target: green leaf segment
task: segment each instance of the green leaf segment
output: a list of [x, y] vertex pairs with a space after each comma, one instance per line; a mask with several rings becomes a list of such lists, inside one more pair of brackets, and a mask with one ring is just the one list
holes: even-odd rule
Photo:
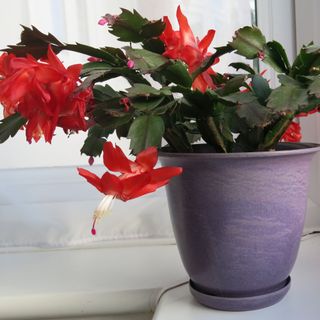
[[27, 121], [27, 120], [18, 113], [14, 113], [16, 114], [11, 115], [6, 118], [2, 119], [0, 122], [0, 143], [2, 143], [6, 141], [9, 137], [14, 137], [19, 130]]

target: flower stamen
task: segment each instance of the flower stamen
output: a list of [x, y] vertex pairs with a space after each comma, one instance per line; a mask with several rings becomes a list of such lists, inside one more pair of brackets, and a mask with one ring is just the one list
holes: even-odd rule
[[95, 210], [93, 216], [93, 222], [91, 232], [92, 235], [96, 235], [96, 230], [95, 226], [98, 221], [103, 217], [111, 213], [111, 210], [113, 202], [114, 196], [112, 195], [106, 195], [99, 204], [97, 208]]

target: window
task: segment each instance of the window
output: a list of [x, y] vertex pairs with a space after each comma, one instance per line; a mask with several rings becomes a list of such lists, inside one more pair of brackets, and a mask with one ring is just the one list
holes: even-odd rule
[[[200, 2], [196, 0], [172, 1], [165, 0], [161, 2], [157, 0], [142, 1], [90, 0], [10, 0], [6, 6], [6, 10], [0, 13], [2, 29], [7, 31], [0, 38], [0, 48], [18, 42], [21, 29], [18, 24], [34, 25], [44, 32], [51, 32], [63, 41], [88, 43], [94, 46], [115, 45], [115, 39], [108, 37], [104, 28], [97, 25], [98, 18], [107, 12], [114, 13], [119, 12], [119, 7], [136, 8], [141, 14], [151, 18], [158, 18], [165, 14], [169, 15], [171, 21], [175, 21], [175, 10], [178, 4], [182, 5], [183, 10], [188, 17], [195, 34], [202, 38], [208, 29], [213, 28], [217, 30], [212, 46], [220, 46], [230, 40], [235, 29], [252, 23], [256, 20], [268, 39], [275, 39], [285, 44], [291, 60], [296, 50], [296, 41], [300, 45], [307, 42], [312, 38], [320, 43], [317, 32], [319, 28], [317, 19], [311, 19], [313, 12], [317, 12], [319, 5], [316, 0], [303, 4], [299, 1], [287, 0], [280, 1], [272, 0], [247, 0], [243, 1], [225, 0], [208, 0]], [[1, 244], [6, 243], [6, 237], [19, 237], [19, 243], [30, 243], [37, 238], [37, 244], [50, 242], [56, 245], [78, 241], [87, 241], [91, 213], [101, 197], [86, 184], [79, 188], [82, 180], [77, 177], [75, 166], [87, 164], [87, 157], [81, 157], [79, 153], [85, 134], [68, 138], [62, 132], [58, 132], [51, 145], [41, 142], [28, 145], [22, 131], [17, 136], [1, 146], [0, 169], [63, 166], [72, 166], [60, 169], [6, 170], [0, 170], [1, 177], [9, 184], [2, 183], [0, 190], [0, 211], [4, 218]], [[128, 237], [139, 234], [148, 237], [170, 237], [171, 229], [162, 193], [147, 201], [137, 201], [134, 207], [136, 211], [131, 220], [125, 216], [125, 206], [116, 208], [122, 213], [111, 218], [116, 228], [105, 227], [102, 233], [105, 237], [111, 232], [113, 238], [117, 235]], [[320, 178], [320, 161], [318, 158], [313, 169], [309, 208], [311, 215], [316, 215], [320, 205], [317, 195]], [[304, 134], [307, 140], [317, 142], [320, 138], [320, 118], [315, 116], [303, 120]], [[66, 65], [85, 61], [85, 57], [68, 52], [62, 55]], [[223, 72], [231, 60], [222, 60], [216, 67], [218, 71]], [[149, 213], [160, 206], [163, 210], [156, 220]], [[318, 219], [311, 217], [309, 225], [319, 224]], [[275, 74], [269, 74], [273, 84], [277, 81]], [[152, 201], [151, 208], [144, 205], [148, 201]], [[298, 33], [296, 38], [295, 29], [295, 16]], [[17, 230], [6, 234], [5, 230]], [[87, 196], [82, 198], [81, 193]], [[306, 35], [311, 35], [309, 40]]]

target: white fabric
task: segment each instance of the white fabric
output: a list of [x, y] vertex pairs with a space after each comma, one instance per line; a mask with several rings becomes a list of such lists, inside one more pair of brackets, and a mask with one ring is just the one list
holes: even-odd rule
[[[106, 241], [114, 245], [118, 245], [128, 241], [138, 244], [142, 241], [153, 244], [151, 240], [172, 243], [174, 240], [164, 188], [156, 192], [125, 203], [115, 199], [111, 214], [104, 217], [96, 224], [97, 235], [92, 237], [91, 232], [93, 211], [104, 196], [77, 174], [76, 167], [52, 167], [50, 168], [40, 168], [0, 170], [0, 252], [13, 251], [29, 248], [52, 248], [89, 245], [99, 242], [106, 246]], [[306, 223], [306, 232], [314, 230], [320, 223], [320, 217], [318, 213], [318, 204], [309, 200], [308, 208], [309, 214]], [[102, 166], [87, 169], [94, 171], [99, 175], [105, 170]]]
[[[112, 209], [112, 213], [102, 218], [96, 226], [97, 236], [91, 236], [92, 213], [103, 196], [94, 187], [90, 185], [81, 177], [77, 175], [75, 167], [60, 168], [23, 169], [15, 170], [0, 170], [1, 181], [0, 188], [0, 247], [4, 248], [15, 247], [56, 247], [73, 246], [98, 241], [138, 240], [144, 238], [173, 238], [164, 190], [136, 199], [126, 203], [116, 200]], [[102, 168], [94, 171], [103, 172]]]

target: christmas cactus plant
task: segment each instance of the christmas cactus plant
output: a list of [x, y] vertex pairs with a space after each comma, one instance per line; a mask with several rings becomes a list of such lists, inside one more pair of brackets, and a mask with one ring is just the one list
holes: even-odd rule
[[[303, 47], [291, 64], [282, 45], [275, 41], [268, 41], [257, 27], [247, 26], [236, 31], [232, 40], [224, 46], [216, 48], [211, 46], [216, 30], [210, 30], [200, 41], [193, 33], [179, 6], [176, 12], [180, 30], [174, 30], [167, 16], [155, 21], [144, 18], [136, 11], [122, 9], [119, 15], [105, 14], [98, 23], [125, 44], [122, 48], [109, 47], [97, 48], [82, 44], [70, 44], [62, 42], [51, 34], [45, 34], [34, 27], [24, 27], [18, 45], [9, 45], [0, 58], [0, 100], [4, 109], [4, 118], [0, 123], [0, 143], [12, 137], [21, 129], [25, 129], [27, 142], [37, 141], [42, 138], [51, 143], [56, 127], [61, 127], [68, 134], [86, 130], [88, 134], [81, 151], [93, 162], [93, 158], [102, 154], [107, 169], [121, 173], [116, 177], [108, 172], [101, 178], [83, 169], [78, 172], [99, 190], [112, 198], [116, 197], [125, 201], [152, 191], [169, 182], [170, 178], [181, 173], [181, 168], [154, 168], [157, 158], [157, 150], [165, 140], [173, 152], [193, 153], [193, 145], [202, 139], [217, 152], [245, 152], [274, 150], [280, 141], [299, 141], [301, 137], [299, 124], [296, 119], [318, 111], [320, 100], [320, 48], [312, 43]], [[222, 74], [215, 71], [215, 64], [219, 63], [219, 57], [233, 52], [250, 60], [259, 59], [277, 72], [280, 85], [276, 88], [271, 88], [267, 79], [249, 63], [237, 62], [229, 64], [236, 72]], [[75, 51], [88, 56], [88, 63], [65, 67], [56, 55], [63, 50]], [[113, 147], [108, 138], [114, 132], [121, 138], [130, 139], [130, 147], [137, 160], [129, 161], [118, 147]], [[121, 77], [128, 81], [127, 90], [116, 90], [108, 84], [108, 80]], [[105, 201], [96, 212], [95, 220], [100, 216], [109, 202]]]

